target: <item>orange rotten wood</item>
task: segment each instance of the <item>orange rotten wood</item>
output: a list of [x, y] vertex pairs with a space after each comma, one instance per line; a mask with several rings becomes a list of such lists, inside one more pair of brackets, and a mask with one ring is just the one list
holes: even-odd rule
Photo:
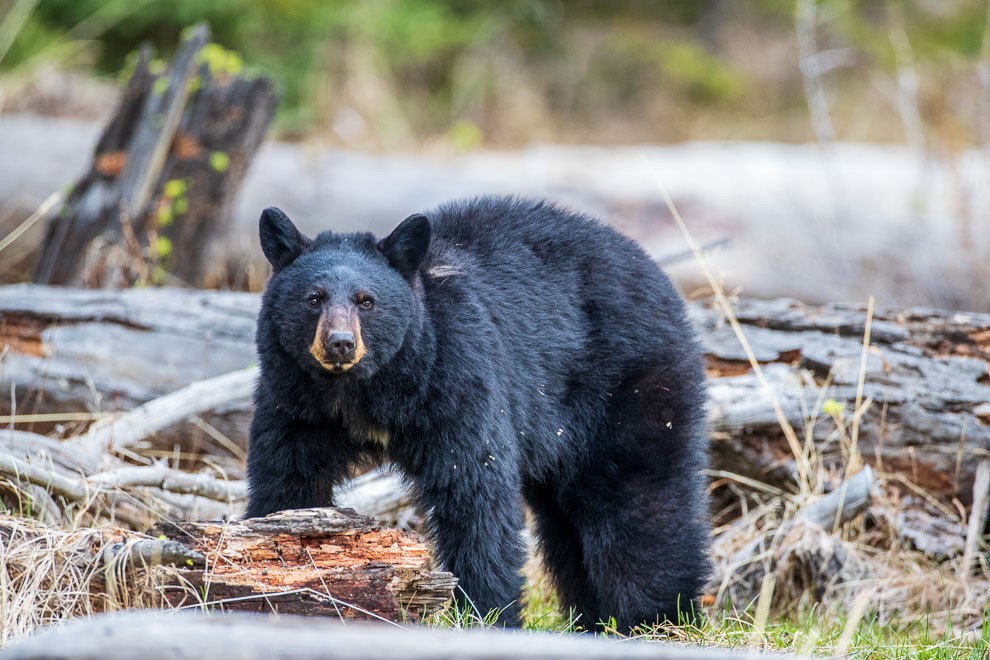
[[381, 527], [375, 520], [346, 509], [322, 508], [280, 512], [261, 518], [232, 522], [220, 521], [161, 523], [152, 528], [149, 534], [174, 540], [205, 556], [207, 565], [179, 568], [172, 583], [175, 588], [164, 587], [163, 596], [174, 606], [195, 604], [187, 587], [191, 586], [209, 606], [225, 611], [273, 612], [351, 619], [384, 619], [392, 621], [417, 621], [444, 606], [451, 598], [457, 580], [449, 573], [432, 569], [428, 545], [415, 533]]

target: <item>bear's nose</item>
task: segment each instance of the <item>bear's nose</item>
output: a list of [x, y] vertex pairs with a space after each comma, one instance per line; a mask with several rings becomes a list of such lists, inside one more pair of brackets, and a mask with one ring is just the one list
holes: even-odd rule
[[353, 359], [356, 346], [354, 334], [348, 331], [334, 331], [330, 335], [326, 342], [327, 351], [331, 360], [335, 362], [346, 361]]

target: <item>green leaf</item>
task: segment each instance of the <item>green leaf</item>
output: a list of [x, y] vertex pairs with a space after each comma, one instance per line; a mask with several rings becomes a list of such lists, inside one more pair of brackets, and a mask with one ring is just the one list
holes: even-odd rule
[[155, 255], [159, 258], [163, 259], [169, 257], [173, 251], [173, 243], [167, 236], [158, 236], [153, 247]]
[[213, 151], [209, 157], [209, 163], [211, 168], [215, 171], [222, 173], [228, 170], [230, 165], [230, 158], [227, 153], [220, 151]]
[[164, 196], [175, 199], [182, 197], [187, 193], [188, 185], [184, 179], [171, 179], [164, 184], [163, 191]]
[[153, 84], [152, 89], [153, 94], [158, 95], [164, 94], [168, 90], [169, 86], [169, 79], [164, 77], [156, 79]]

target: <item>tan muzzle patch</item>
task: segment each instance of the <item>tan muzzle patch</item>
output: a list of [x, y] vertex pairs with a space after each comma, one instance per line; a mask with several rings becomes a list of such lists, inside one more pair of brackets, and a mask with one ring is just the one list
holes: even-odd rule
[[[323, 314], [317, 327], [310, 349], [310, 353], [320, 364], [324, 368], [334, 373], [344, 373], [358, 363], [368, 353], [362, 338], [360, 320], [355, 309], [341, 306], [335, 306]], [[327, 349], [327, 342], [331, 335], [338, 332], [348, 332], [353, 334], [355, 344], [353, 354], [341, 359], [331, 356]]]

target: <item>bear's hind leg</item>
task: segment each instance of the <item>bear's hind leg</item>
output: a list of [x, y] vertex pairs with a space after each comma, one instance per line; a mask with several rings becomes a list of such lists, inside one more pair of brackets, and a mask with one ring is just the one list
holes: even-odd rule
[[577, 617], [576, 624], [590, 630], [594, 627], [595, 621], [588, 622], [586, 613], [598, 610], [597, 602], [589, 588], [580, 540], [576, 530], [559, 504], [554, 489], [544, 484], [527, 483], [523, 491], [534, 520], [535, 533], [544, 569], [555, 589], [564, 615]]
[[620, 631], [625, 632], [632, 626], [667, 621], [677, 623], [680, 615], [691, 615], [709, 571], [705, 492], [697, 493], [697, 478], [661, 474], [647, 467], [638, 471], [629, 469], [587, 480], [571, 497], [577, 501], [594, 502], [594, 506], [576, 513], [571, 519], [580, 543], [587, 584], [586, 601], [596, 606], [585, 613], [588, 626], [614, 619]]

